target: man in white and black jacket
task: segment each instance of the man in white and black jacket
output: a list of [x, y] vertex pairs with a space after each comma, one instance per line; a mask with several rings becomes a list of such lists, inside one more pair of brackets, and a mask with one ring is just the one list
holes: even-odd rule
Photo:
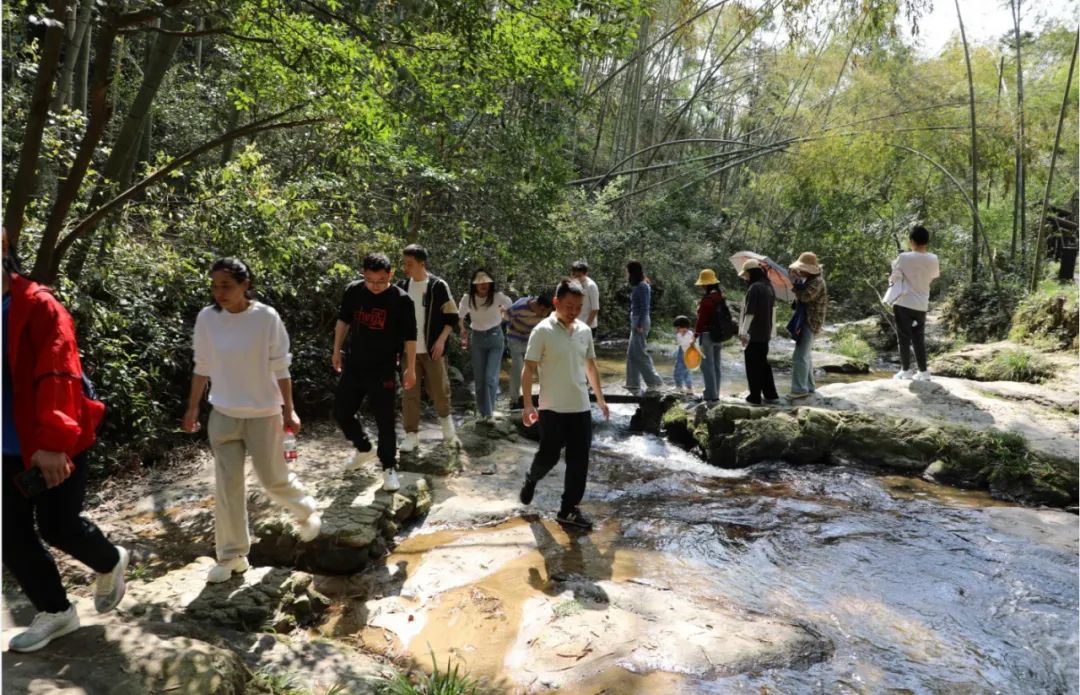
[[444, 443], [455, 446], [459, 445], [450, 411], [450, 389], [445, 357], [448, 338], [457, 331], [459, 317], [457, 307], [447, 282], [427, 271], [428, 250], [417, 244], [406, 246], [403, 252], [403, 268], [408, 278], [398, 283], [413, 301], [417, 325], [416, 380], [414, 385], [404, 391], [403, 408], [403, 422], [406, 435], [400, 448], [401, 452], [410, 452], [418, 448], [421, 407], [420, 393], [421, 381], [425, 382], [428, 395], [433, 402], [442, 427]]

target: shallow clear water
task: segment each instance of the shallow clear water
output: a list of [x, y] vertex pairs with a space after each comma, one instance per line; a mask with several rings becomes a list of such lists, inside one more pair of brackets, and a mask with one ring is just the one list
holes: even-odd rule
[[838, 467], [792, 467], [777, 462], [737, 471], [714, 468], [652, 436], [630, 435], [625, 428], [634, 407], [614, 405], [611, 423], [597, 421], [587, 500], [620, 522], [619, 545], [666, 552], [675, 558], [671, 573], [710, 589], [706, 599], [799, 621], [827, 638], [835, 647], [832, 657], [805, 670], [778, 670], [691, 683], [694, 693], [759, 692], [1076, 693], [1078, 680], [1078, 562], [1074, 553], [999, 530], [983, 508], [949, 506], [947, 497], [894, 495], [885, 480], [863, 471]]

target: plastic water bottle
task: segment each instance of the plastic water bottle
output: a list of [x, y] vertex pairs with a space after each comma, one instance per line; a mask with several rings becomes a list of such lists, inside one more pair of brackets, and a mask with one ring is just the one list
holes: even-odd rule
[[283, 440], [283, 451], [286, 462], [291, 462], [297, 459], [297, 439], [291, 428], [286, 428]]

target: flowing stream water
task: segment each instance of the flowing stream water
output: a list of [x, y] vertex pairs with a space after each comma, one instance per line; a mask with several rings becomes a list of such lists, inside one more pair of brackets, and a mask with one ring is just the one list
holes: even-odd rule
[[621, 523], [620, 544], [667, 553], [680, 559], [677, 570], [682, 580], [709, 587], [725, 601], [751, 610], [799, 617], [834, 644], [833, 656], [804, 670], [774, 670], [694, 683], [693, 692], [763, 692], [1076, 693], [1078, 679], [1076, 520], [1065, 512], [1049, 512], [1072, 533], [1072, 543], [1032, 542], [1041, 533], [1040, 524], [1020, 510], [1003, 506], [983, 494], [961, 492], [918, 481], [838, 467], [791, 467], [780, 462], [735, 471], [715, 468], [657, 438], [624, 431], [633, 407], [616, 405], [612, 423], [597, 423], [589, 496], [602, 499]]
[[[595, 581], [634, 581], [691, 587], [695, 597], [745, 613], [785, 617], [811, 629], [832, 647], [820, 658], [796, 666], [707, 675], [633, 674], [562, 687], [567, 694], [780, 693], [1075, 693], [1079, 683], [1077, 517], [1061, 511], [1024, 509], [999, 503], [982, 493], [961, 491], [914, 479], [837, 466], [792, 466], [779, 461], [734, 471], [716, 468], [654, 436], [629, 433], [627, 426], [635, 406], [614, 404], [609, 423], [594, 413], [594, 444], [585, 508], [599, 520], [597, 531], [576, 541], [555, 537], [533, 518], [540, 553], [503, 573], [427, 623], [432, 627], [415, 641], [440, 654], [465, 640], [461, 625], [486, 625], [480, 613], [455, 622], [454, 617], [481, 608], [475, 597], [497, 595], [510, 606], [504, 629], [477, 639], [472, 668], [504, 677], [504, 661], [525, 601], [541, 587], [533, 578], [570, 573]], [[425, 554], [460, 537], [457, 533], [421, 533], [405, 540], [396, 552], [416, 565]], [[734, 395], [746, 388], [742, 368], [725, 353], [723, 394]], [[600, 359], [605, 382], [614, 385], [623, 372], [619, 356]], [[657, 366], [667, 379], [671, 371], [662, 357]], [[852, 379], [828, 375], [820, 381]], [[525, 523], [517, 518], [498, 528]]]

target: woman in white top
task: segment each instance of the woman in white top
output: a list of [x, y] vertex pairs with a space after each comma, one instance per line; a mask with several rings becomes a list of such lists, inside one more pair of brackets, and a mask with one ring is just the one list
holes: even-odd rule
[[288, 470], [283, 454], [283, 427], [298, 433], [301, 424], [294, 410], [289, 367], [291, 360], [289, 336], [276, 310], [253, 299], [251, 293], [252, 275], [247, 265], [235, 258], [221, 258], [211, 268], [213, 304], [201, 310], [196, 320], [194, 334], [194, 370], [187, 410], [181, 423], [185, 432], [199, 431], [199, 403], [209, 380], [211, 412], [206, 426], [215, 461], [216, 486], [215, 503], [215, 534], [217, 563], [208, 573], [208, 583], [227, 581], [234, 572], [244, 572], [249, 566], [246, 556], [250, 548], [246, 504], [245, 477], [245, 455], [251, 454], [253, 469], [269, 497], [289, 510], [299, 524], [298, 535], [302, 541], [312, 541], [318, 534], [322, 523], [313, 500]]
[[[925, 325], [928, 308], [931, 282], [940, 275], [939, 258], [928, 251], [929, 233], [924, 226], [916, 225], [909, 234], [910, 252], [900, 253], [894, 261], [889, 279], [890, 290], [886, 297], [891, 297], [896, 322], [901, 364], [901, 369], [893, 378], [900, 379], [930, 380], [930, 373], [928, 369], [925, 341]], [[913, 348], [918, 371], [911, 368], [911, 352]]]
[[[470, 350], [478, 412], [483, 422], [494, 423], [493, 412], [498, 391], [501, 362], [505, 346], [502, 324], [505, 313], [513, 303], [505, 294], [498, 291], [492, 277], [481, 268], [473, 274], [469, 290], [462, 298], [459, 307], [462, 346]], [[471, 329], [466, 332], [465, 321], [468, 317]]]

